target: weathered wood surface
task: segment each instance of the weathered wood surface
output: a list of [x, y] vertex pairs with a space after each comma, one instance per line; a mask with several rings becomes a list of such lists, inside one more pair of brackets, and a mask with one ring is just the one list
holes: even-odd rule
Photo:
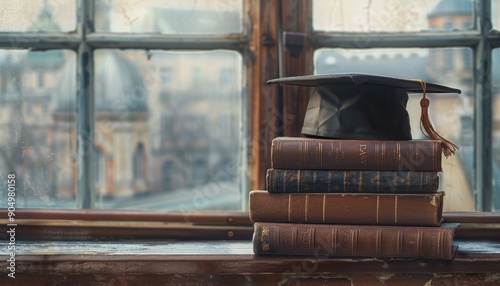
[[[398, 259], [337, 259], [308, 257], [258, 256], [253, 255], [251, 242], [247, 241], [216, 242], [142, 241], [106, 242], [21, 241], [16, 244], [16, 279], [7, 277], [8, 269], [3, 266], [0, 270], [0, 285], [384, 285], [475, 285], [500, 285], [500, 241], [473, 241], [457, 240], [459, 248], [453, 261]], [[0, 260], [6, 261], [7, 257], [4, 250], [0, 255]]]

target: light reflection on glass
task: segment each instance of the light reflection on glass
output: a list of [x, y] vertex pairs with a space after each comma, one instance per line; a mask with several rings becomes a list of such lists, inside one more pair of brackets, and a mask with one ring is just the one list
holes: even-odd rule
[[217, 34], [242, 33], [242, 0], [222, 0], [208, 1], [186, 0], [165, 0], [161, 1], [151, 0], [126, 0], [118, 1], [96, 0], [96, 31], [101, 32], [134, 33], [188, 34]]
[[[314, 0], [313, 5], [313, 26], [315, 30], [326, 31], [359, 32], [400, 32], [421, 31], [430, 29], [435, 30], [462, 30], [471, 29], [473, 26], [474, 5], [472, 0], [449, 1], [431, 0], [414, 1], [398, 0], [360, 0], [356, 1], [346, 0], [339, 0], [335, 1], [325, 0]], [[450, 21], [445, 17], [441, 16], [452, 15], [454, 20]]]
[[[76, 62], [76, 58], [73, 52], [61, 50], [54, 50], [43, 52], [32, 52], [9, 50], [0, 50], [0, 122], [2, 130], [0, 144], [0, 171], [2, 182], [6, 179], [7, 174], [16, 174], [16, 207], [57, 207], [72, 208], [76, 207], [75, 195], [76, 173], [77, 169], [75, 157], [75, 126], [74, 119], [75, 111], [74, 98], [76, 94], [76, 89], [63, 93], [59, 92], [59, 80], [63, 73], [65, 65]], [[2, 195], [1, 201], [7, 198], [5, 182], [0, 187]], [[73, 104], [66, 104], [73, 100]]]

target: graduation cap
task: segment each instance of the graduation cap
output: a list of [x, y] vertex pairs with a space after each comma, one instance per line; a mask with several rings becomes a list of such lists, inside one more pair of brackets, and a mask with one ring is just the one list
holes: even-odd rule
[[316, 87], [310, 97], [301, 133], [307, 136], [327, 138], [371, 140], [411, 140], [410, 119], [406, 107], [409, 98], [408, 93], [423, 93], [420, 103], [422, 111], [421, 116], [421, 130], [428, 138], [441, 140], [443, 144], [443, 153], [447, 157], [454, 153], [459, 147], [439, 135], [434, 129], [428, 116], [429, 101], [425, 93], [462, 93], [457, 89], [430, 83], [417, 79], [405, 79], [365, 74], [347, 73], [349, 74], [332, 74], [299, 76], [279, 78], [267, 81], [267, 84], [283, 84]]

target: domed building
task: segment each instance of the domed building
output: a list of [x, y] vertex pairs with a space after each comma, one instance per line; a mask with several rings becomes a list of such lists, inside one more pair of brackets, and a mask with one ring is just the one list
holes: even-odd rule
[[[94, 97], [95, 107], [95, 161], [96, 195], [103, 197], [113, 197], [128, 196], [146, 191], [148, 187], [147, 168], [147, 151], [149, 147], [147, 89], [139, 71], [129, 60], [120, 55], [118, 51], [95, 51]], [[59, 178], [59, 190], [66, 194], [73, 194], [76, 189], [76, 158], [67, 158], [74, 148], [76, 142], [75, 131], [75, 117], [77, 92], [76, 73], [76, 60], [67, 61], [63, 69], [57, 90], [53, 99], [54, 109], [53, 117], [55, 122], [55, 129], [63, 132], [56, 133], [56, 143], [67, 148], [58, 148], [57, 161], [68, 162], [74, 161], [71, 167], [71, 172], [62, 172], [64, 177]]]

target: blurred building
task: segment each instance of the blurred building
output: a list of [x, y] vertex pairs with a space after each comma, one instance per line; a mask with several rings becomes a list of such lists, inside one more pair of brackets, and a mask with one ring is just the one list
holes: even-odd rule
[[[238, 53], [225, 51], [195, 52], [178, 52], [98, 50], [94, 53], [95, 63], [94, 83], [95, 109], [95, 161], [96, 195], [100, 206], [120, 207], [120, 198], [134, 198], [134, 202], [126, 201], [127, 206], [132, 207], [148, 193], [168, 193], [174, 190], [191, 190], [211, 182], [232, 184], [235, 190], [239, 190], [240, 162], [236, 154], [241, 154], [241, 93], [242, 58]], [[29, 206], [71, 205], [75, 197], [77, 186], [77, 157], [88, 155], [76, 153], [76, 126], [75, 122], [77, 89], [76, 76], [76, 58], [74, 52], [59, 50], [46, 52], [0, 53], [2, 115], [0, 123], [5, 130], [20, 130], [18, 139], [6, 140], [11, 145], [1, 146], [10, 156], [0, 162], [1, 171], [15, 170], [26, 183], [19, 190]], [[166, 29], [174, 33], [190, 33], [174, 22], [183, 12], [162, 9], [177, 18], [168, 18], [155, 11], [144, 25], [153, 25], [144, 29]], [[102, 22], [100, 28], [106, 30], [113, 20], [106, 2], [102, 1], [97, 11]], [[45, 4], [34, 27], [41, 30], [43, 25], [55, 25], [49, 8]], [[206, 16], [198, 19], [205, 23], [205, 28], [215, 31], [217, 27], [210, 24], [210, 17], [219, 17], [214, 11], [196, 11]], [[239, 20], [237, 13], [229, 13], [228, 19]], [[165, 197], [157, 197], [156, 204], [161, 205]], [[239, 207], [236, 195], [233, 206]], [[58, 31], [57, 26], [49, 30]]]

